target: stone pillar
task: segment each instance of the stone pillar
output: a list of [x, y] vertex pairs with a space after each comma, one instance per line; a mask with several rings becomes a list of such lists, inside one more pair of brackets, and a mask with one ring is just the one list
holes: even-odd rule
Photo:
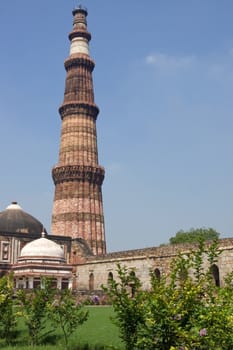
[[57, 277], [57, 289], [61, 289], [62, 287], [62, 278], [61, 277]]
[[73, 285], [72, 284], [72, 278], [70, 278], [69, 281], [68, 285], [68, 289], [72, 289]]
[[33, 277], [29, 277], [28, 280], [29, 284], [27, 285], [29, 285], [29, 289], [33, 289]]

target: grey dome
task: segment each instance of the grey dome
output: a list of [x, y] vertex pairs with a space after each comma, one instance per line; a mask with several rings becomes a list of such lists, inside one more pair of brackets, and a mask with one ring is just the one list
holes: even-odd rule
[[18, 202], [12, 202], [4, 211], [0, 212], [0, 232], [9, 233], [14, 233], [35, 234], [39, 236], [40, 236], [42, 231], [44, 230], [42, 223], [35, 218], [29, 214], [23, 211], [21, 207], [16, 203]]

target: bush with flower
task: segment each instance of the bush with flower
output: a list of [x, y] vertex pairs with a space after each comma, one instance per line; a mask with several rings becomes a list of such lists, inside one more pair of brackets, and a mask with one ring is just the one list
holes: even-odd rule
[[116, 315], [116, 321], [120, 329], [121, 337], [125, 344], [127, 350], [139, 349], [146, 350], [233, 350], [233, 290], [232, 285], [233, 273], [226, 277], [224, 287], [217, 287], [214, 282], [212, 271], [212, 266], [216, 263], [219, 253], [216, 240], [210, 246], [206, 250], [203, 242], [199, 243], [198, 249], [185, 256], [180, 255], [172, 262], [170, 274], [159, 279], [151, 273], [151, 289], [147, 291], [142, 291], [140, 280], [125, 267], [118, 265], [118, 282], [112, 280], [104, 290], [111, 299]]

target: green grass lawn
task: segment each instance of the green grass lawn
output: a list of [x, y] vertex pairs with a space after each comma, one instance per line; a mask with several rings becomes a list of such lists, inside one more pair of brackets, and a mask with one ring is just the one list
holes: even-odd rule
[[97, 306], [88, 307], [89, 312], [89, 316], [88, 321], [81, 326], [77, 331], [74, 338], [82, 344], [88, 343], [92, 345], [100, 344], [105, 345], [117, 347], [117, 349], [123, 349], [123, 346], [121, 346], [120, 342], [118, 329], [116, 325], [115, 326], [111, 320], [114, 314], [112, 307], [104, 306], [103, 307]]
[[[108, 350], [112, 349], [123, 350], [124, 348], [120, 340], [119, 335], [118, 329], [113, 323], [110, 318], [114, 316], [114, 313], [112, 307], [106, 306], [92, 306], [88, 307], [89, 315], [88, 320], [84, 324], [77, 328], [76, 332], [71, 336], [70, 341], [70, 348], [73, 350]], [[63, 340], [59, 335], [62, 333], [57, 332], [58, 336], [57, 338], [53, 337], [50, 342], [55, 341], [57, 343], [52, 344], [37, 346], [27, 346], [25, 342], [25, 338], [26, 332], [24, 325], [21, 324], [19, 327], [20, 334], [16, 341], [17, 341], [16, 345], [12, 346], [5, 346], [0, 340], [0, 349], [4, 349], [11, 350], [15, 349], [24, 350], [34, 349], [37, 350], [64, 350], [64, 344]]]

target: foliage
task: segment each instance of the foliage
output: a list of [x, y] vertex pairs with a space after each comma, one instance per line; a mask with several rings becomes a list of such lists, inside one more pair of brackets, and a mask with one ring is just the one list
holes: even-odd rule
[[[56, 348], [64, 349], [64, 345], [58, 345], [58, 340], [62, 335], [65, 339], [67, 349], [69, 343], [72, 349], [102, 350], [110, 350], [119, 349], [119, 344], [118, 329], [109, 324], [109, 317], [113, 312], [112, 307], [91, 307], [91, 323], [87, 326], [83, 323], [87, 318], [89, 308], [84, 306], [82, 311], [83, 302], [77, 304], [72, 295], [70, 290], [61, 291], [51, 288], [51, 281], [47, 279], [43, 280], [42, 287], [30, 291], [20, 290], [14, 295], [13, 275], [11, 275], [0, 278], [0, 310], [1, 314], [0, 323], [0, 348], [11, 350], [11, 347], [4, 347], [11, 341], [19, 349], [25, 349], [33, 347], [33, 349], [51, 349]], [[80, 324], [85, 327], [77, 334], [77, 328]], [[94, 296], [94, 302], [98, 303], [96, 296]], [[72, 333], [75, 337], [75, 340], [71, 338]], [[26, 342], [31, 345], [26, 348]], [[47, 345], [37, 345], [39, 344], [49, 344]]]
[[18, 315], [23, 317], [26, 325], [28, 329], [28, 333], [31, 345], [34, 345], [39, 343], [47, 336], [50, 331], [47, 330], [46, 323], [47, 318], [48, 314], [48, 307], [52, 302], [54, 296], [55, 290], [51, 288], [51, 281], [47, 279], [44, 279], [43, 284], [36, 289], [33, 289], [30, 293], [22, 289], [17, 292], [17, 297]]
[[196, 229], [192, 228], [188, 231], [185, 231], [181, 230], [177, 232], [175, 236], [170, 238], [170, 244], [189, 243], [197, 243], [201, 240], [207, 241], [208, 240], [215, 240], [219, 238], [219, 233], [215, 230], [212, 228], [198, 228]]
[[76, 303], [74, 299], [70, 290], [69, 289], [58, 291], [55, 299], [49, 306], [49, 313], [50, 319], [52, 323], [55, 327], [60, 327], [62, 331], [64, 337], [65, 343], [65, 348], [68, 349], [69, 338], [72, 333], [76, 330], [78, 326], [82, 324], [87, 320], [88, 316], [88, 312], [82, 310], [83, 306], [81, 303]]
[[144, 317], [143, 310], [139, 306], [141, 299], [141, 284], [140, 280], [136, 277], [134, 271], [128, 271], [125, 266], [124, 268], [118, 264], [117, 269], [119, 280], [117, 283], [114, 279], [109, 280], [109, 287], [104, 287], [103, 285], [103, 290], [107, 293], [109, 297], [112, 302], [114, 310], [116, 313], [116, 318], [115, 320], [120, 329], [120, 336], [126, 346], [126, 350], [132, 350], [137, 341], [137, 332], [138, 324], [142, 322]]
[[[127, 287], [131, 272], [124, 267], [118, 266], [118, 283], [114, 281], [104, 288], [112, 301], [122, 338], [126, 345], [126, 349], [157, 350], [228, 350], [233, 349], [233, 305], [232, 301], [233, 293], [232, 285], [233, 279], [233, 273], [226, 278], [225, 286], [220, 288], [215, 285], [212, 274], [212, 266], [216, 263], [219, 254], [216, 241], [206, 250], [202, 241], [198, 249], [185, 256], [181, 255], [172, 263], [170, 274], [159, 279], [151, 273], [151, 290], [143, 291], [139, 280], [134, 276], [134, 297], [131, 296]], [[129, 325], [133, 325], [133, 335], [130, 345], [127, 338]]]
[[16, 316], [14, 311], [13, 302], [14, 304], [13, 297], [13, 276], [14, 275], [10, 274], [1, 278], [0, 279], [0, 316], [1, 314], [0, 321], [0, 338], [1, 338], [5, 339], [7, 343], [10, 343], [12, 338], [15, 331], [16, 323]]
[[[124, 348], [119, 338], [119, 333], [116, 325], [109, 321], [111, 317], [115, 316], [112, 306], [88, 306], [83, 308], [89, 312], [88, 320], [74, 331], [69, 340], [69, 349], [76, 350], [123, 350]], [[63, 335], [60, 326], [56, 328], [55, 332], [45, 339], [42, 344], [30, 346], [27, 341], [28, 339], [24, 337], [28, 333], [23, 319], [21, 318], [17, 325], [17, 336], [12, 347], [6, 346], [5, 342], [0, 338], [0, 349], [7, 350], [31, 350], [33, 347], [33, 350], [64, 350], [64, 346]], [[46, 327], [50, 327], [49, 319], [47, 319]]]
[[[54, 342], [57, 343], [56, 348], [58, 348], [58, 338], [62, 335], [65, 339], [67, 349], [68, 347], [68, 342], [71, 343], [71, 335], [75, 334], [75, 340], [72, 344], [72, 349], [88, 349], [92, 350], [97, 349], [117, 349], [112, 345], [118, 345], [119, 341], [117, 329], [109, 325], [109, 317], [113, 312], [112, 307], [91, 307], [92, 313], [92, 320], [91, 324], [83, 329], [81, 338], [77, 332], [77, 327], [82, 324], [87, 318], [89, 308], [85, 307], [83, 302], [77, 303], [70, 290], [60, 291], [52, 288], [50, 280], [44, 279], [41, 287], [30, 291], [20, 290], [14, 295], [13, 279], [13, 275], [11, 275], [0, 278], [0, 310], [1, 314], [0, 323], [0, 348], [4, 347], [11, 340], [18, 349], [26, 349], [26, 342], [34, 348], [42, 348], [36, 344], [50, 344], [46, 346], [43, 345], [43, 349], [51, 349], [55, 347]], [[98, 304], [98, 298], [94, 297], [94, 302]], [[64, 344], [59, 348], [64, 349]], [[25, 331], [27, 332], [25, 338]]]

